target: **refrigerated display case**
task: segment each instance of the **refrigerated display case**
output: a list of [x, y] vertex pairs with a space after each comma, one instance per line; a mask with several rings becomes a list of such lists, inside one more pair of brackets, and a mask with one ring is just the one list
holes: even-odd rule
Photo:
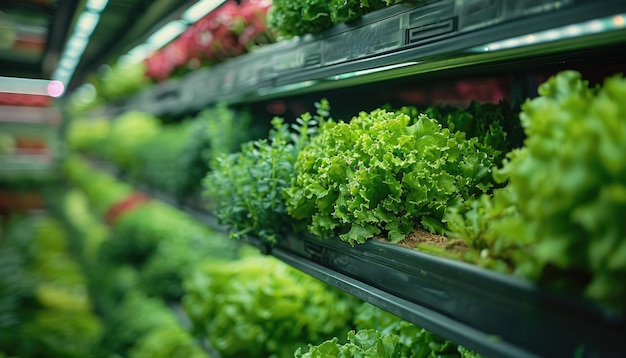
[[[262, 46], [255, 50], [154, 84], [132, 95], [107, 103], [93, 111], [92, 115], [114, 117], [135, 110], [170, 118], [179, 118], [223, 102], [234, 108], [250, 107], [257, 121], [269, 121], [275, 115], [298, 115], [311, 109], [313, 102], [326, 97], [333, 106], [333, 112], [345, 117], [386, 105], [399, 106], [405, 105], [426, 106], [434, 104], [464, 106], [474, 101], [495, 103], [504, 99], [516, 106], [537, 94], [536, 87], [558, 71], [577, 70], [594, 85], [614, 73], [623, 72], [626, 37], [626, 5], [623, 1], [547, 0], [507, 1], [473, 0], [409, 1], [370, 13], [316, 35], [306, 35]], [[625, 349], [626, 321], [622, 313], [608, 310], [587, 300], [546, 289], [535, 283], [466, 263], [375, 240], [353, 246], [337, 238], [322, 240], [307, 234], [294, 234], [272, 244], [251, 236], [244, 240], [263, 252], [369, 303], [486, 356], [501, 357], [553, 357], [560, 356], [619, 357]], [[178, 198], [130, 179], [136, 186], [212, 227], [224, 230], [212, 212], [192, 198]], [[129, 179], [106, 163], [93, 160], [93, 165]]]
[[[386, 104], [466, 104], [473, 100], [492, 102], [507, 99], [518, 103], [534, 94], [535, 87], [550, 75], [562, 69], [577, 69], [593, 81], [623, 70], [624, 4], [618, 1], [512, 1], [436, 1], [408, 2], [371, 13], [318, 35], [308, 35], [262, 47], [255, 51], [150, 87], [118, 106], [105, 108], [105, 112], [113, 116], [135, 108], [160, 116], [190, 113], [224, 100], [234, 106], [249, 105], [269, 118], [267, 107], [296, 108], [325, 96], [340, 112], [366, 110]], [[488, 356], [610, 356], [618, 354], [623, 344], [624, 319], [574, 298], [544, 290], [528, 282], [463, 263], [373, 240], [353, 247], [339, 240], [320, 240], [306, 236], [285, 239], [274, 245], [255, 242], [264, 251], [328, 283], [434, 332]], [[205, 220], [210, 216], [194, 207], [179, 206]]]

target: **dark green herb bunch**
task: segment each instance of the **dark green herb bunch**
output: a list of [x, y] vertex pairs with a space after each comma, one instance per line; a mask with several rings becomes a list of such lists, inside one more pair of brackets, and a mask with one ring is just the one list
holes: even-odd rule
[[211, 169], [220, 156], [238, 151], [242, 143], [258, 137], [256, 127], [251, 127], [251, 115], [246, 109], [236, 110], [230, 108], [224, 103], [219, 103], [214, 106], [200, 112], [191, 122], [191, 133], [182, 150], [180, 158], [177, 162], [180, 173], [185, 173], [181, 182], [179, 196], [184, 197], [201, 190], [202, 180]]
[[515, 148], [521, 147], [525, 136], [519, 118], [519, 114], [508, 101], [503, 101], [497, 104], [489, 103], [481, 103], [474, 101], [466, 108], [447, 106], [432, 106], [423, 111], [430, 117], [435, 119], [441, 124], [452, 131], [464, 132], [468, 138], [477, 138], [482, 149], [489, 151], [496, 157], [496, 164], [500, 167], [506, 154]]
[[268, 138], [245, 143], [241, 148], [241, 152], [221, 157], [217, 162], [213, 171], [208, 174], [204, 181], [205, 192], [212, 202], [217, 203], [217, 214], [220, 221], [234, 228], [231, 237], [237, 238], [247, 235], [253, 235], [273, 243], [287, 227], [297, 231], [299, 223], [289, 216], [282, 195], [283, 189], [288, 187], [295, 174], [294, 165], [298, 154], [316, 132], [318, 122], [327, 120], [329, 113], [329, 104], [325, 99], [316, 104], [317, 116], [306, 113], [300, 116], [294, 124], [288, 125], [281, 117], [275, 117], [271, 122], [273, 127], [270, 131]]

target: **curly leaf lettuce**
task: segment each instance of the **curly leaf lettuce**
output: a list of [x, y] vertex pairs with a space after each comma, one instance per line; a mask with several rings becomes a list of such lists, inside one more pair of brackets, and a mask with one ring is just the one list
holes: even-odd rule
[[396, 350], [399, 337], [393, 334], [384, 334], [374, 329], [356, 331], [353, 330], [348, 332], [348, 342], [344, 344], [339, 344], [336, 337], [317, 346], [309, 345], [309, 351], [303, 354], [300, 347], [295, 353], [293, 357], [300, 358], [340, 357], [344, 358], [353, 357], [369, 357], [392, 358], [400, 357], [400, 351]]
[[302, 35], [319, 33], [330, 28], [334, 25], [349, 21], [376, 10], [399, 3], [401, 0], [333, 0], [329, 1], [317, 0], [307, 0], [303, 1], [287, 0], [274, 0], [273, 5], [268, 15], [268, 26], [281, 35], [288, 38]]
[[219, 350], [223, 357], [291, 357], [296, 348], [304, 345], [311, 340], [316, 341], [345, 332], [349, 329], [350, 319], [354, 313], [355, 299], [336, 290], [330, 289], [321, 282], [270, 257], [261, 256], [247, 258], [227, 263], [206, 263], [185, 281], [186, 295], [183, 299], [183, 305], [196, 330], [206, 335], [212, 346]]
[[348, 123], [329, 121], [320, 128], [320, 133], [300, 153], [295, 165], [297, 175], [283, 194], [285, 198], [289, 214], [295, 218], [310, 220], [309, 231], [320, 237], [330, 237], [338, 234], [340, 238], [351, 243], [361, 243], [375, 235], [386, 234], [393, 243], [399, 241], [419, 224], [433, 232], [440, 232], [444, 229], [441, 220], [447, 206], [453, 205], [474, 195], [486, 192], [492, 186], [491, 169], [494, 163], [494, 158], [481, 149], [476, 138], [467, 139], [462, 132], [452, 132], [424, 114], [413, 118], [403, 113], [379, 109], [368, 113], [362, 112]]
[[516, 274], [546, 283], [553, 287], [581, 294], [615, 310], [622, 311], [626, 308], [626, 230], [623, 221], [626, 208], [626, 126], [626, 80], [620, 75], [607, 78], [602, 86], [591, 88], [578, 72], [564, 71], [553, 77], [539, 87], [539, 97], [528, 101], [522, 106], [521, 121], [527, 136], [523, 148], [510, 152], [503, 168], [494, 173], [495, 179], [508, 184], [492, 198], [482, 198], [479, 204], [471, 203], [464, 212], [456, 212], [448, 218], [451, 230], [459, 236], [468, 239], [470, 246], [481, 247], [480, 259], [502, 259], [510, 263]]

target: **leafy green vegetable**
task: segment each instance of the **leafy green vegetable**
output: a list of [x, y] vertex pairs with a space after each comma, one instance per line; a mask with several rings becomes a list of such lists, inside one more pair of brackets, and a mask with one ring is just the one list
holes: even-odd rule
[[182, 179], [179, 195], [184, 197], [200, 189], [202, 180], [206, 174], [217, 162], [217, 157], [238, 151], [241, 144], [257, 136], [249, 111], [244, 110], [235, 111], [229, 108], [223, 103], [219, 103], [215, 106], [204, 110], [193, 119], [191, 132], [190, 136], [186, 139], [176, 167]]
[[[359, 307], [355, 320], [355, 325], [357, 329], [362, 330], [374, 328], [378, 330], [384, 335], [392, 334], [398, 337], [398, 342], [396, 348], [397, 353], [399, 357], [418, 358], [453, 357], [459, 357], [460, 347], [451, 342], [409, 322], [403, 320], [368, 303], [365, 303]], [[475, 357], [481, 357], [473, 352], [463, 348], [466, 351], [475, 354]]]
[[505, 263], [501, 268], [513, 267], [514, 273], [571, 292], [582, 294], [614, 310], [623, 311], [626, 307], [626, 230], [622, 222], [626, 209], [626, 162], [622, 161], [626, 153], [626, 123], [622, 120], [626, 115], [626, 81], [620, 75], [607, 78], [602, 87], [592, 88], [575, 71], [564, 71], [551, 78], [539, 87], [539, 97], [527, 101], [522, 107], [521, 120], [527, 136], [523, 148], [510, 152], [502, 169], [494, 173], [495, 178], [508, 184], [491, 198], [485, 197], [476, 202], [468, 203], [466, 209], [451, 210], [447, 220], [452, 233], [467, 240], [470, 245], [481, 252], [473, 258], [480, 263], [495, 261]]
[[104, 319], [114, 314], [121, 304], [129, 291], [136, 290], [140, 285], [139, 274], [137, 270], [129, 265], [121, 264], [114, 266], [98, 263], [89, 273], [89, 283], [91, 296], [94, 308], [99, 315]]
[[128, 358], [148, 358], [161, 357], [184, 358], [204, 358], [209, 357], [193, 340], [192, 336], [180, 327], [172, 326], [163, 328], [157, 327], [149, 333], [141, 337], [136, 345], [130, 351]]
[[148, 294], [170, 299], [180, 298], [182, 294], [182, 281], [201, 261], [214, 260], [228, 260], [237, 257], [237, 248], [235, 243], [195, 222], [179, 211], [159, 202], [151, 202], [120, 218], [112, 228], [109, 239], [101, 245], [100, 256], [102, 264], [107, 265], [130, 264], [139, 270], [141, 286]]
[[194, 222], [187, 218], [181, 217], [178, 222], [171, 220], [172, 231], [160, 238], [158, 245], [141, 270], [142, 287], [146, 293], [161, 297], [167, 300], [178, 300], [184, 295], [183, 280], [194, 272], [202, 262], [224, 262], [235, 259], [238, 255], [238, 248], [237, 244], [227, 239], [226, 235], [215, 232]]
[[50, 356], [74, 358], [80, 358], [92, 355], [99, 342], [102, 328], [100, 322], [96, 316], [79, 311], [79, 312], [54, 309], [44, 309], [36, 312], [35, 316], [21, 327], [20, 332], [27, 340], [22, 343], [20, 357], [35, 357]]
[[70, 236], [75, 236], [72, 241], [75, 248], [75, 252], [85, 271], [89, 271], [91, 267], [97, 264], [97, 256], [100, 246], [108, 236], [108, 229], [101, 219], [94, 216], [91, 211], [90, 204], [86, 196], [83, 192], [76, 189], [72, 189], [64, 192], [63, 197], [60, 199], [62, 203], [62, 207], [57, 209], [60, 213], [60, 215], [68, 226], [75, 230], [75, 234]]
[[458, 346], [458, 351], [461, 355], [461, 358], [480, 358], [482, 357], [478, 354], [464, 347], [460, 346]]
[[301, 1], [287, 0], [274, 0], [271, 8], [268, 14], [268, 27], [274, 30], [278, 33], [286, 37], [290, 37], [302, 35], [310, 33], [318, 33], [332, 26], [330, 15], [329, 2], [320, 0]]
[[444, 339], [378, 308], [368, 303], [363, 303], [358, 309], [354, 321], [356, 329], [348, 332], [348, 341], [341, 344], [336, 337], [317, 345], [309, 344], [305, 354], [302, 346], [294, 353], [295, 357], [309, 358], [320, 357], [394, 357], [417, 358], [439, 358], [443, 357], [456, 358], [460, 357], [479, 358], [478, 354]]
[[131, 179], [146, 185], [152, 188], [161, 190], [172, 195], [183, 193], [183, 187], [186, 183], [187, 173], [179, 170], [179, 163], [182, 159], [182, 154], [187, 141], [193, 134], [193, 128], [190, 122], [162, 125], [157, 132], [143, 143], [135, 148], [130, 154], [133, 159], [133, 165], [127, 168]]
[[307, 358], [340, 357], [344, 358], [355, 357], [369, 357], [392, 358], [401, 357], [398, 350], [396, 348], [399, 337], [393, 334], [382, 334], [378, 331], [374, 329], [368, 330], [361, 330], [357, 332], [353, 330], [348, 332], [348, 342], [344, 344], [339, 344], [336, 337], [323, 343], [318, 346], [309, 345], [309, 351], [303, 354], [300, 348], [295, 352], [294, 357], [299, 358]]
[[348, 331], [353, 311], [354, 301], [349, 297], [298, 271], [270, 257], [249, 257], [228, 263], [206, 263], [185, 284], [187, 294], [183, 300], [184, 308], [198, 331], [206, 335], [212, 345], [225, 357], [291, 357], [296, 348], [309, 342], [319, 340]]
[[376, 10], [402, 2], [402, 0], [332, 0], [329, 2], [331, 22], [334, 24], [344, 23]]
[[329, 1], [315, 0], [298, 1], [292, 0], [274, 0], [273, 5], [268, 15], [268, 26], [284, 37], [291, 37], [319, 33], [337, 24], [346, 22], [365, 14], [384, 7], [399, 3], [399, 0], [333, 0]]
[[393, 242], [399, 241], [419, 224], [433, 232], [441, 232], [443, 226], [441, 222], [446, 207], [453, 205], [474, 195], [487, 192], [492, 185], [490, 174], [495, 159], [480, 148], [477, 138], [467, 139], [462, 131], [453, 133], [422, 113], [414, 118], [400, 112], [391, 112], [379, 109], [368, 113], [362, 112], [348, 123], [328, 121], [320, 130], [320, 134], [300, 152], [295, 167], [298, 174], [284, 194], [289, 214], [297, 219], [310, 220], [309, 230], [319, 237], [329, 237], [339, 234], [340, 238], [353, 244], [383, 233]]
[[134, 191], [130, 185], [119, 182], [115, 177], [101, 171], [94, 170], [87, 161], [78, 156], [69, 156], [63, 165], [64, 172], [72, 184], [83, 191], [87, 197], [95, 214], [103, 218], [109, 209], [115, 204], [127, 197]]
[[96, 153], [102, 155], [105, 147], [104, 142], [108, 136], [111, 124], [110, 120], [107, 118], [73, 118], [69, 123], [66, 138], [68, 147], [76, 151]]
[[521, 146], [524, 138], [524, 134], [518, 116], [509, 103], [504, 101], [498, 104], [486, 103], [479, 103], [474, 101], [466, 108], [434, 106], [428, 108], [424, 111], [428, 116], [437, 120], [441, 124], [454, 132], [464, 132], [468, 138], [477, 138], [480, 148], [495, 157], [495, 164], [500, 165], [505, 155], [513, 149]]
[[111, 100], [132, 94], [144, 87], [148, 86], [150, 83], [149, 77], [145, 76], [146, 66], [144, 61], [136, 62], [118, 62], [112, 66], [105, 72], [100, 81], [96, 81], [96, 85], [100, 96], [106, 100]]
[[160, 125], [158, 119], [146, 113], [133, 110], [125, 113], [115, 118], [110, 128], [107, 139], [105, 143], [108, 156], [118, 165], [123, 168], [131, 167], [134, 165], [140, 165], [133, 156], [134, 151], [149, 140], [150, 138], [158, 132]]
[[[26, 253], [28, 249], [28, 245], [32, 239], [32, 220], [18, 220], [13, 216], [7, 224], [7, 229], [2, 231], [3, 236], [0, 242], [0, 284], [0, 349], [10, 353], [15, 351], [15, 343], [20, 339], [17, 329], [31, 313], [29, 307], [36, 306], [34, 295], [37, 282], [36, 278], [28, 269], [29, 257]], [[24, 221], [27, 225], [21, 225]]]
[[102, 329], [99, 319], [93, 314], [86, 288], [86, 280], [79, 266], [69, 254], [67, 235], [60, 223], [46, 215], [19, 218], [12, 222], [7, 236], [3, 238], [0, 248], [0, 255], [3, 272], [10, 275], [0, 277], [0, 350], [21, 357], [61, 356], [66, 357], [84, 357], [96, 352]]
[[282, 118], [276, 117], [272, 120], [273, 129], [270, 131], [268, 139], [259, 140], [242, 145], [241, 152], [220, 158], [216, 164], [213, 171], [209, 173], [204, 182], [205, 193], [213, 202], [217, 203], [217, 215], [221, 222], [234, 228], [235, 232], [230, 235], [235, 238], [247, 235], [255, 235], [269, 242], [273, 242], [290, 227], [297, 228], [298, 223], [288, 216], [282, 194], [283, 189], [287, 187], [294, 174], [293, 166], [299, 151], [309, 141], [309, 137], [315, 133], [315, 126], [319, 120], [324, 120], [324, 116], [328, 116], [328, 101], [322, 101], [318, 106], [318, 115], [314, 118], [308, 113], [303, 114], [290, 128]]
[[100, 344], [112, 353], [120, 354], [124, 354], [130, 351], [132, 347], [138, 344], [143, 337], [158, 329], [167, 329], [173, 327], [178, 327], [179, 323], [174, 315], [163, 302], [160, 298], [150, 298], [139, 291], [135, 290], [130, 290], [116, 310], [106, 316], [104, 320], [105, 326], [105, 333]]

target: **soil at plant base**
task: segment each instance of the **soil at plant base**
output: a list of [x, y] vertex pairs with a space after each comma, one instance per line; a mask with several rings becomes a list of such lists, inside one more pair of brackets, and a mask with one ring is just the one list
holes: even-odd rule
[[[431, 233], [422, 229], [416, 229], [410, 233], [402, 240], [395, 244], [414, 250], [417, 250], [418, 246], [421, 244], [431, 245], [437, 247], [442, 248], [454, 253], [464, 253], [468, 250], [468, 246], [465, 241], [457, 239], [450, 239], [444, 236]], [[388, 242], [385, 238], [381, 240]]]

